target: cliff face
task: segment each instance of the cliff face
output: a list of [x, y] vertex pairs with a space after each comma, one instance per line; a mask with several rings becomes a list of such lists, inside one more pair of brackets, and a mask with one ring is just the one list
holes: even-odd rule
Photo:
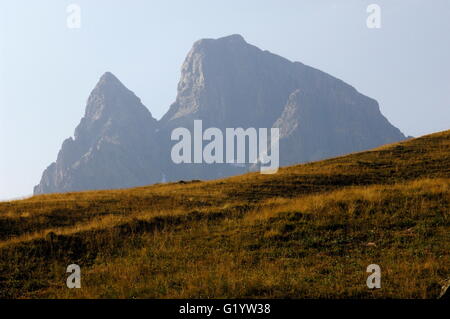
[[270, 127], [279, 115], [288, 95], [298, 86], [297, 80], [294, 75], [297, 67], [287, 60], [246, 43], [242, 37], [237, 34], [216, 40], [207, 39], [196, 42], [184, 62], [176, 101], [161, 121], [161, 125], [177, 125], [191, 121], [196, 118], [200, 118], [208, 125], [218, 127], [249, 127], [257, 124], [261, 127]]
[[321, 92], [317, 92], [299, 89], [293, 92], [289, 97], [281, 115], [272, 126], [280, 128], [280, 155], [280, 165], [286, 165], [319, 160], [353, 152], [370, 149], [381, 145], [395, 142], [406, 138], [399, 130], [390, 124], [381, 113], [377, 102], [360, 94], [349, 87], [334, 88]]
[[181, 179], [212, 179], [242, 173], [248, 169], [228, 164], [174, 164], [169, 156], [173, 143], [170, 139], [171, 131], [179, 126], [192, 129], [194, 119], [203, 120], [203, 127], [233, 128], [242, 127], [267, 128], [280, 127], [280, 165], [300, 163], [367, 149], [404, 139], [404, 135], [387, 121], [380, 111], [376, 101], [357, 92], [353, 87], [325, 73], [298, 62], [293, 62], [249, 44], [238, 34], [218, 39], [205, 39], [196, 42], [183, 63], [176, 100], [158, 123], [134, 94], [126, 88], [110, 73], [105, 74], [89, 97], [85, 115], [75, 132], [75, 139], [69, 139], [64, 142], [56, 162], [49, 166], [43, 175], [41, 182], [35, 189], [35, 194], [76, 190], [121, 188], [149, 184], [163, 180], [174, 181]]

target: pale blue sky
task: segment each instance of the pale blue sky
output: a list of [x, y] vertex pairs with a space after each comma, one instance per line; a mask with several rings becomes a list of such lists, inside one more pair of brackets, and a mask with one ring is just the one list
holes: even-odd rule
[[[450, 0], [417, 1], [405, 0], [293, 1], [239, 1], [235, 0], [149, 1], [81, 1], [41, 0], [37, 1], [1, 0], [0, 8], [0, 200], [32, 194], [32, 187], [39, 182], [42, 172], [55, 158], [63, 140], [73, 134], [74, 129], [83, 115], [87, 97], [101, 75], [106, 71], [111, 71], [130, 89], [136, 93], [156, 118], [160, 118], [174, 100], [182, 62], [193, 42], [201, 38], [214, 38], [239, 33], [250, 43], [295, 61], [300, 61], [329, 73], [356, 87], [359, 91], [378, 100], [383, 114], [406, 134], [416, 136], [450, 128]], [[368, 29], [366, 25], [366, 8], [369, 3], [378, 3], [382, 10], [382, 29]], [[66, 28], [66, 6], [75, 2], [81, 6], [81, 29]]]

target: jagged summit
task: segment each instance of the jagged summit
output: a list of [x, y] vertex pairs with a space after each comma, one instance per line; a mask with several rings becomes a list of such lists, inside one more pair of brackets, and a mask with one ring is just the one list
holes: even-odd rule
[[120, 83], [123, 87], [123, 85], [119, 80], [112, 72], [108, 71], [106, 71], [101, 77], [99, 81], [99, 85], [101, 83]]
[[110, 115], [111, 112], [123, 111], [144, 113], [149, 111], [142, 104], [140, 99], [131, 91], [114, 75], [110, 72], [106, 72], [101, 77], [89, 97], [87, 103], [85, 117], [94, 120], [98, 119], [103, 115]]
[[[44, 172], [40, 184], [34, 188], [34, 194], [73, 191], [116, 188], [150, 184], [159, 181], [161, 177], [161, 172], [157, 158], [159, 150], [155, 135], [157, 122], [135, 94], [124, 86], [112, 73], [106, 72], [100, 79], [88, 98], [85, 114], [75, 130], [74, 139], [69, 138], [64, 141], [55, 163], [51, 164]], [[154, 166], [150, 170], [147, 165]]]
[[91, 93], [91, 95], [102, 94], [106, 95], [113, 94], [120, 94], [124, 92], [135, 94], [126, 88], [126, 87], [115, 75], [110, 72], [105, 72], [100, 78], [95, 87]]

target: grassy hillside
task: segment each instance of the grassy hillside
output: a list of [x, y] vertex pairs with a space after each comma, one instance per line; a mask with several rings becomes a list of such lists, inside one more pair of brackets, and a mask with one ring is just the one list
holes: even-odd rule
[[[250, 174], [221, 180], [204, 182], [182, 182], [130, 189], [35, 196], [25, 200], [0, 203], [0, 297], [5, 298], [210, 298], [214, 297], [315, 298], [433, 298], [437, 296], [441, 283], [450, 277], [450, 130], [369, 151], [314, 163], [283, 168], [275, 175]], [[382, 289], [369, 290], [366, 285], [366, 266], [374, 263], [380, 265], [382, 272]], [[82, 289], [66, 288], [66, 266], [73, 263], [80, 265], [82, 272]]]

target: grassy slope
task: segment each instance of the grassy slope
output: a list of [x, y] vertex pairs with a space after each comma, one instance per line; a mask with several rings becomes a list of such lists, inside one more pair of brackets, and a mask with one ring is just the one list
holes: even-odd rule
[[[132, 189], [35, 196], [26, 200], [0, 203], [0, 297], [56, 297], [60, 298], [83, 297], [167, 298], [190, 297], [283, 297], [372, 298], [385, 297], [427, 298], [436, 296], [440, 282], [450, 277], [450, 130], [374, 150], [314, 163], [283, 168], [275, 175], [250, 174], [216, 181], [163, 184]], [[73, 262], [82, 267], [82, 289], [67, 289], [65, 267]], [[374, 291], [366, 287], [366, 267], [374, 262], [382, 268], [382, 288]]]

